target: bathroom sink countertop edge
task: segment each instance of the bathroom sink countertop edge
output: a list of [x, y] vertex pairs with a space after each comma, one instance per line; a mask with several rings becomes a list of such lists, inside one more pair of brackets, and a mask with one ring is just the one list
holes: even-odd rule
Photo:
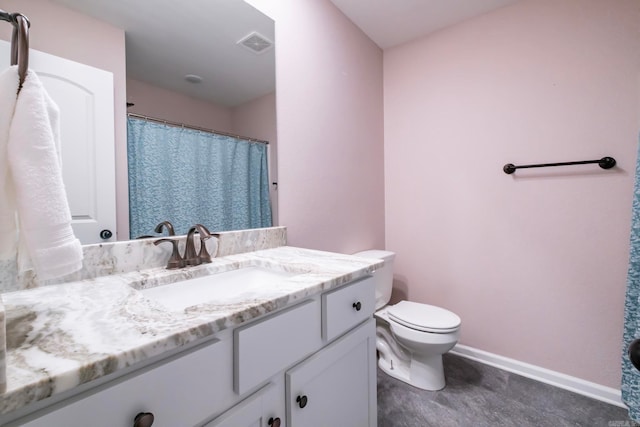
[[[0, 397], [0, 416], [51, 396], [56, 395], [197, 341], [320, 293], [332, 289], [369, 274], [382, 266], [382, 261], [322, 251], [283, 246], [275, 248], [217, 258], [210, 264], [173, 271], [158, 268], [2, 294], [7, 326], [7, 342], [6, 365], [7, 389]], [[142, 289], [250, 266], [296, 273], [279, 282], [245, 295], [236, 295], [228, 300], [205, 301], [181, 312], [169, 310], [144, 295]]]

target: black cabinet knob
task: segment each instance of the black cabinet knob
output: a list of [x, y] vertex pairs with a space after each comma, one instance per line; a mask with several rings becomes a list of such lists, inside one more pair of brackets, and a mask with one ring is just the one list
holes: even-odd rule
[[352, 307], [355, 308], [356, 311], [360, 311], [362, 307], [361, 303], [359, 301], [355, 303], [353, 303]]
[[99, 234], [100, 238], [104, 240], [110, 239], [113, 235], [113, 234], [110, 230], [106, 229], [103, 229]]
[[268, 425], [271, 427], [280, 427], [281, 425], [281, 421], [279, 417], [275, 418], [271, 417], [268, 421]]
[[631, 362], [636, 369], [640, 370], [640, 339], [635, 339], [629, 346], [628, 350], [629, 358]]
[[296, 398], [296, 402], [297, 402], [300, 408], [304, 408], [307, 405], [308, 399], [306, 395], [302, 395], [304, 396], [299, 396]]
[[151, 427], [154, 421], [154, 416], [152, 413], [148, 412], [143, 412], [139, 413], [135, 416], [134, 421], [133, 427]]

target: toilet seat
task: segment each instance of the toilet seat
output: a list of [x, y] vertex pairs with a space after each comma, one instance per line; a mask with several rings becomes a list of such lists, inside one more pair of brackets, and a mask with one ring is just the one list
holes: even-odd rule
[[461, 318], [454, 313], [442, 308], [425, 304], [408, 301], [402, 301], [392, 306], [388, 307], [387, 312], [390, 319], [404, 326], [418, 331], [434, 333], [450, 333], [458, 330], [461, 323]]

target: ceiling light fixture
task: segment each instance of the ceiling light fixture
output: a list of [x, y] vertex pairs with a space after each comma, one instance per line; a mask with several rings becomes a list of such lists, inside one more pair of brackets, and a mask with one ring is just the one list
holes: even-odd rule
[[187, 82], [195, 84], [200, 83], [203, 81], [203, 78], [197, 75], [193, 74], [186, 74], [184, 78]]

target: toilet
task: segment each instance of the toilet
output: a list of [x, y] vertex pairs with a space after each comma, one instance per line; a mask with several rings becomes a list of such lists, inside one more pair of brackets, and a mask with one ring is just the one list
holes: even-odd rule
[[374, 273], [376, 288], [376, 346], [378, 354], [378, 366], [388, 375], [421, 389], [435, 391], [445, 387], [445, 382], [442, 355], [452, 349], [458, 341], [461, 320], [459, 316], [443, 308], [415, 302], [401, 301], [394, 305], [387, 305], [391, 296], [393, 277], [393, 261], [396, 253], [380, 250], [368, 250], [353, 255], [366, 258], [382, 259], [385, 265]]

